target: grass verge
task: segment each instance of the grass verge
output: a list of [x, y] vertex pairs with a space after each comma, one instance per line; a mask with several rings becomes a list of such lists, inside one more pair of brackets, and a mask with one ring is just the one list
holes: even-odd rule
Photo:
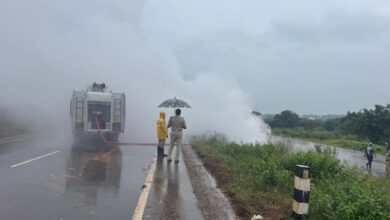
[[390, 180], [379, 177], [373, 177], [364, 175], [354, 168], [347, 167], [334, 158], [331, 150], [318, 153], [312, 151], [292, 153], [289, 147], [282, 144], [239, 144], [222, 141], [217, 137], [199, 138], [192, 140], [192, 146], [204, 163], [204, 165], [216, 179], [218, 185], [230, 199], [237, 215], [243, 219], [248, 219], [255, 214], [261, 214], [268, 219], [287, 219], [291, 212], [295, 165], [300, 164], [311, 166], [312, 183], [310, 205], [310, 218], [315, 219], [390, 219]]

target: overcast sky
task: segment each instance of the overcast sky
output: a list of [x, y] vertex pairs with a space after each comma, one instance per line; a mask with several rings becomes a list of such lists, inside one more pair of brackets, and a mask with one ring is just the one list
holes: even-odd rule
[[141, 27], [148, 42], [166, 46], [173, 51], [181, 65], [181, 74], [190, 79], [202, 72], [222, 75], [237, 80], [245, 91], [253, 98], [257, 110], [268, 113], [289, 109], [302, 113], [344, 113], [349, 110], [356, 111], [362, 108], [372, 108], [374, 104], [385, 104], [390, 102], [390, 1], [370, 0], [287, 1], [227, 0], [220, 1], [192, 0], [185, 1], [175, 0], [158, 1], [154, 0], [146, 3], [142, 14]]
[[[71, 89], [83, 89], [93, 81], [104, 81], [113, 89], [126, 91], [132, 99], [137, 100], [138, 95], [155, 101], [178, 94], [192, 100], [198, 99], [215, 109], [222, 109], [236, 105], [244, 105], [243, 109], [231, 109], [232, 113], [254, 109], [264, 113], [275, 113], [288, 109], [304, 114], [308, 113], [337, 114], [373, 107], [373, 105], [390, 103], [390, 0], [354, 0], [302, 1], [214, 0], [149, 0], [145, 1], [103, 0], [65, 1], [45, 0], [0, 0], [0, 98], [3, 103], [15, 104], [44, 102], [48, 105], [61, 106], [67, 110]], [[239, 94], [234, 101], [232, 94]], [[224, 104], [231, 101], [231, 105]]]

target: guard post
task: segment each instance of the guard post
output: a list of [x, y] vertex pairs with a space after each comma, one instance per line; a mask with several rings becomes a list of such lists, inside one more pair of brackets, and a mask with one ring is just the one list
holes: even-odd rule
[[294, 188], [293, 203], [293, 218], [297, 220], [308, 219], [309, 200], [310, 188], [310, 167], [302, 165], [296, 165], [295, 170]]

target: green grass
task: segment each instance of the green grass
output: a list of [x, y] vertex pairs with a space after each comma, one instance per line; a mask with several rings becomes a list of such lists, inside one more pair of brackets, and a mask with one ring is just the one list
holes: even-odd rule
[[242, 144], [224, 142], [215, 137], [211, 138], [194, 139], [191, 144], [208, 169], [216, 178], [219, 186], [230, 198], [236, 211], [241, 217], [246, 218], [259, 213], [270, 219], [282, 216], [288, 217], [291, 211], [294, 176], [293, 172], [296, 164], [310, 165], [312, 179], [310, 199], [310, 218], [315, 219], [390, 219], [390, 180], [382, 178], [365, 176], [355, 169], [347, 167], [335, 159], [331, 150], [327, 150], [321, 153], [311, 151], [305, 152], [292, 153], [289, 147], [282, 144], [266, 144], [262, 145]]
[[[365, 148], [371, 142], [367, 139], [363, 139], [353, 135], [344, 135], [337, 132], [317, 130], [306, 130], [302, 128], [287, 129], [275, 128], [271, 131], [274, 135], [285, 136], [313, 142], [323, 144], [350, 149], [361, 151], [363, 152]], [[386, 146], [374, 144], [374, 148], [376, 153], [384, 155], [386, 152]]]

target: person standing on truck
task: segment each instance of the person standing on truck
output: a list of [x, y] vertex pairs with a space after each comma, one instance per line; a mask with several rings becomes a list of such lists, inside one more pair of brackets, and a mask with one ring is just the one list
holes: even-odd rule
[[375, 151], [374, 152], [373, 144], [371, 143], [366, 147], [365, 151], [365, 155], [367, 158], [368, 162], [366, 164], [367, 169], [371, 170], [371, 165], [373, 160], [373, 156], [377, 157], [376, 156]]
[[104, 119], [102, 118], [102, 114], [98, 114], [97, 117], [96, 122], [97, 120], [97, 124], [99, 125], [98, 129], [100, 126], [100, 129], [105, 129], [106, 127], [106, 123]]
[[161, 111], [160, 113], [160, 117], [157, 121], [157, 132], [158, 142], [157, 151], [157, 155], [161, 157], [165, 157], [167, 156], [164, 152], [165, 141], [168, 136], [168, 130], [165, 119], [165, 112]]
[[171, 128], [171, 132], [170, 139], [171, 137], [170, 147], [168, 153], [168, 162], [171, 162], [171, 156], [173, 149], [173, 148], [176, 144], [175, 164], [179, 162], [179, 156], [181, 149], [181, 144], [183, 135], [182, 130], [187, 128], [186, 125], [184, 118], [180, 116], [181, 114], [181, 110], [177, 108], [175, 112], [176, 116], [170, 118], [169, 122], [168, 123], [168, 128], [172, 127]]

